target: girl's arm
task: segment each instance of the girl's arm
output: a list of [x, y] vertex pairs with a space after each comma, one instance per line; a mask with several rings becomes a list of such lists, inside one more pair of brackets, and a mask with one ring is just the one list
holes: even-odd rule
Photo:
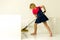
[[46, 11], [46, 9], [44, 5], [42, 5], [43, 10], [44, 8], [44, 14]]
[[36, 17], [38, 16], [34, 14], [35, 18]]

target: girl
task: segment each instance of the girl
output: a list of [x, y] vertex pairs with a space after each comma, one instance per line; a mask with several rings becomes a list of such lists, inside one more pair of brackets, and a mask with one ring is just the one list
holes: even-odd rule
[[[48, 20], [48, 19], [44, 13], [46, 12], [46, 10], [44, 6], [43, 5], [41, 6], [35, 7], [37, 6], [33, 3], [30, 4], [30, 9], [32, 9], [33, 14], [36, 18], [36, 20], [34, 24], [34, 32], [30, 35], [36, 35], [37, 33], [37, 24], [41, 23], [42, 21], [43, 23], [49, 32], [50, 36], [52, 36], [52, 33], [46, 21]], [[41, 8], [45, 9], [44, 10], [44, 11], [43, 13]]]

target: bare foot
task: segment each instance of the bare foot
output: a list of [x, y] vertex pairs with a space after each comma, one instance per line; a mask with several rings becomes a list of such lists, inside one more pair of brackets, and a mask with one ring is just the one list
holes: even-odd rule
[[50, 37], [52, 37], [52, 33], [50, 33]]
[[36, 35], [36, 33], [31, 33], [31, 35]]

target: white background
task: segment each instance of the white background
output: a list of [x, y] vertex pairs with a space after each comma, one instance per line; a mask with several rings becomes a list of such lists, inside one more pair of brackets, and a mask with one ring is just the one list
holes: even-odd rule
[[[45, 5], [46, 9], [47, 9], [47, 11], [46, 14], [48, 17], [52, 17], [53, 22], [55, 22], [51, 28], [53, 28], [54, 30], [51, 30], [56, 33], [60, 33], [59, 28], [60, 28], [60, 25], [59, 24], [60, 24], [59, 20], [60, 21], [60, 14], [59, 14], [60, 13], [60, 5], [59, 4], [60, 4], [60, 0], [0, 0], [0, 38], [1, 40], [5, 40], [6, 39], [6, 40], [9, 40], [10, 39], [10, 40], [18, 40], [19, 39], [19, 33], [18, 32], [20, 31], [16, 29], [19, 29], [20, 28], [20, 17], [21, 17], [22, 23], [21, 23], [22, 24], [21, 26], [23, 27], [26, 26], [30, 21], [34, 19], [34, 17], [30, 9], [29, 9], [29, 4], [33, 2], [38, 6], [38, 5]], [[43, 31], [43, 29], [44, 27], [41, 27], [41, 33], [47, 33], [47, 32]], [[52, 25], [52, 22], [51, 21], [49, 22]], [[54, 21], [54, 19], [58, 19]], [[45, 31], [46, 29], [44, 29]], [[41, 25], [42, 26], [43, 24]], [[56, 24], [56, 27], [55, 24]], [[18, 37], [17, 37], [18, 34]], [[13, 29], [11, 30], [11, 29]], [[51, 18], [50, 18], [51, 19]], [[56, 22], [55, 22], [56, 21]], [[54, 27], [53, 27], [54, 26]], [[16, 38], [16, 39], [15, 39]]]

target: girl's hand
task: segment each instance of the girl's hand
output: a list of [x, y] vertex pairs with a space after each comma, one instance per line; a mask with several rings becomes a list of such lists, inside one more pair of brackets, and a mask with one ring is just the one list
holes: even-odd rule
[[44, 13], [46, 13], [46, 9], [44, 5], [42, 5], [42, 7], [44, 10], [43, 14]]
[[46, 11], [42, 12], [45, 13], [46, 13]]

